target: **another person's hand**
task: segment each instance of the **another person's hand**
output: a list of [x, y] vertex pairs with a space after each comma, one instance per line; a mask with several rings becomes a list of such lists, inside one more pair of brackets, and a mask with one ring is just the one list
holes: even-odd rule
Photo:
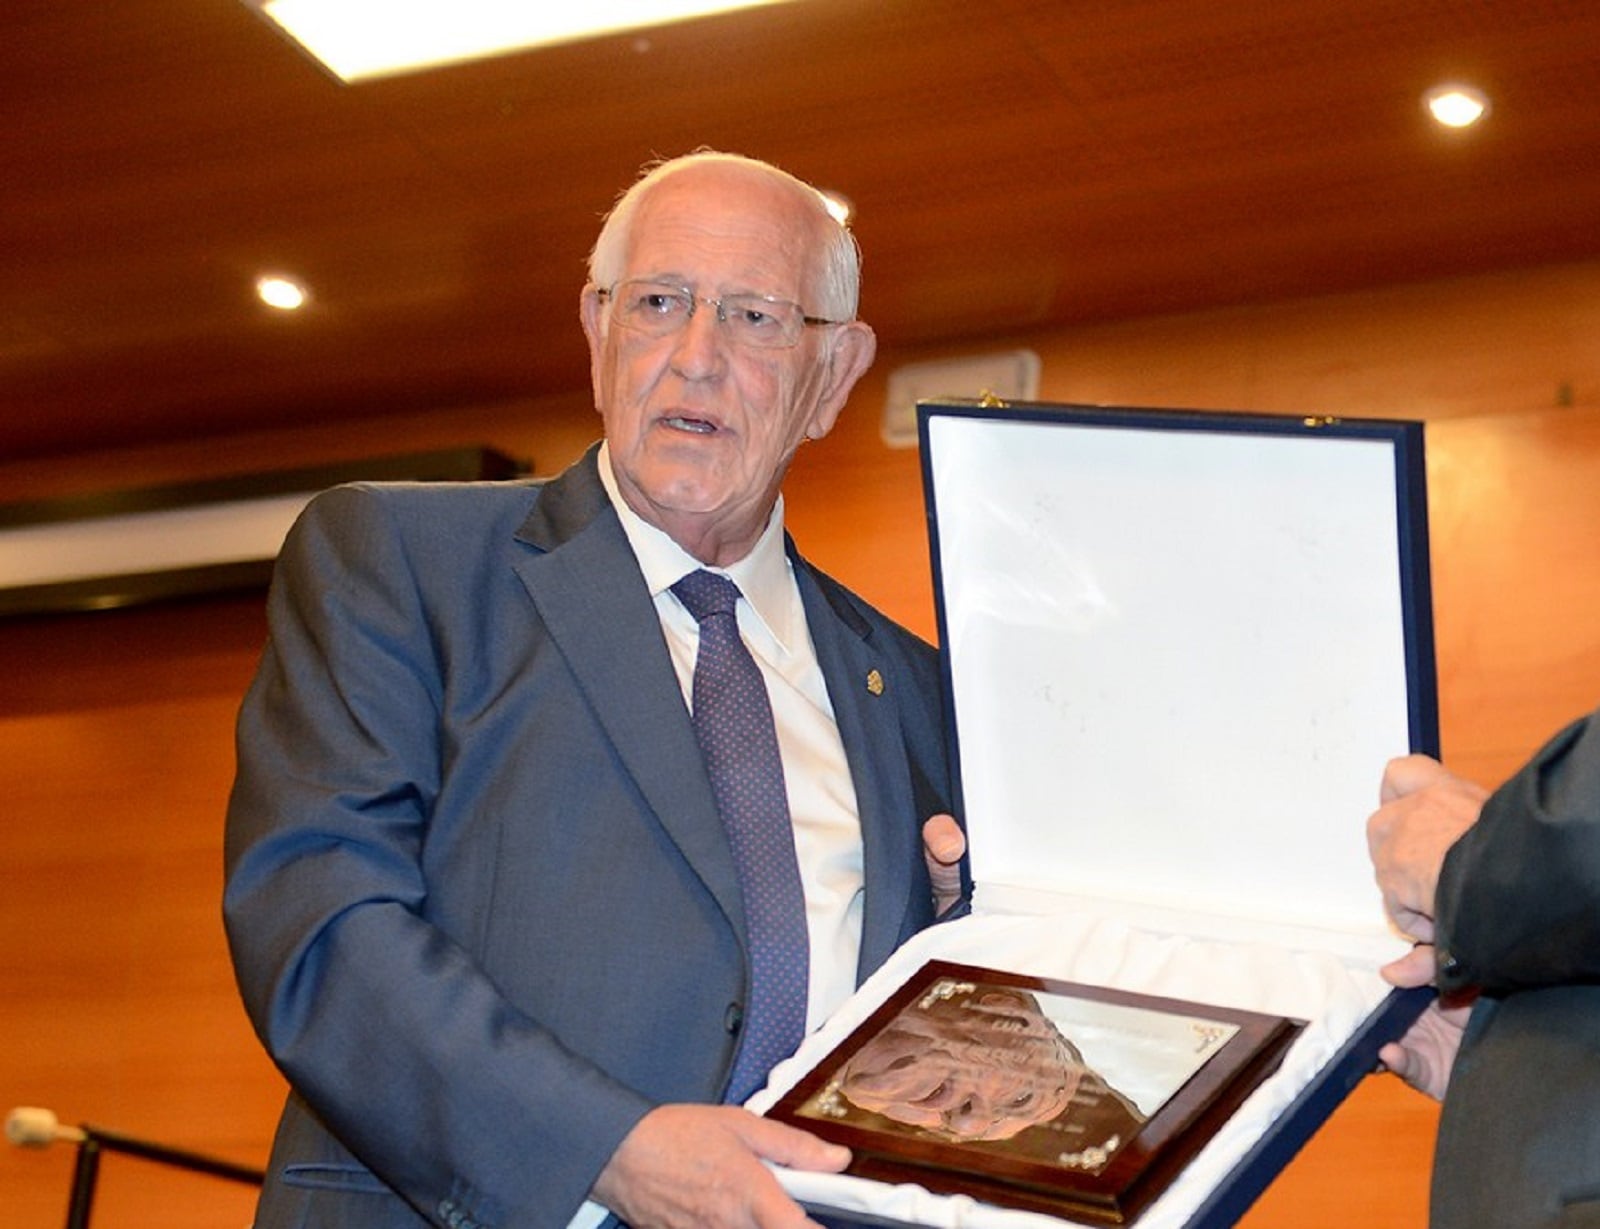
[[936, 917], [941, 915], [961, 898], [961, 879], [960, 864], [966, 850], [966, 839], [955, 819], [948, 814], [938, 814], [927, 820], [922, 829], [924, 854], [933, 890]]
[[1381, 967], [1379, 971], [1381, 976], [1392, 985], [1403, 988], [1419, 987], [1434, 984], [1437, 974], [1436, 950], [1433, 944], [1426, 942], [1419, 942], [1403, 956]]
[[1444, 1007], [1435, 1001], [1428, 1007], [1400, 1040], [1383, 1046], [1379, 1052], [1380, 1062], [1410, 1086], [1438, 1100], [1444, 1099], [1452, 1069], [1470, 1010], [1470, 1004]]
[[764, 1119], [734, 1106], [666, 1105], [648, 1112], [624, 1139], [594, 1184], [593, 1196], [635, 1229], [819, 1229], [764, 1165], [763, 1160], [810, 1172], [841, 1172], [849, 1162], [849, 1150], [783, 1124]]
[[1426, 756], [1413, 755], [1390, 761], [1384, 772], [1380, 794], [1381, 807], [1368, 819], [1367, 832], [1370, 853], [1386, 911], [1403, 932], [1423, 942], [1432, 941], [1437, 883], [1445, 853], [1476, 820], [1489, 793], [1478, 785], [1452, 775], [1436, 761]]

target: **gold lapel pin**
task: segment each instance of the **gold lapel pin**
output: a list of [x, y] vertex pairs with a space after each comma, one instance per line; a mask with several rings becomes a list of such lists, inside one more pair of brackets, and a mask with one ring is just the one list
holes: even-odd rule
[[880, 672], [874, 668], [867, 673], [866, 680], [866, 687], [869, 693], [875, 696], [882, 695], [885, 689], [884, 681]]

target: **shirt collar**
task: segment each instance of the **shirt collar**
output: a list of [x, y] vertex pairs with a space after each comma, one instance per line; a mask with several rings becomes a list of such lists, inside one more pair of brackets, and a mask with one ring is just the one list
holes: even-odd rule
[[[734, 580], [760, 622], [785, 651], [790, 651], [805, 627], [784, 545], [783, 500], [780, 492], [764, 532], [747, 555], [727, 567], [707, 569], [727, 574]], [[653, 600], [690, 572], [708, 567], [686, 551], [663, 531], [645, 521], [622, 499], [610, 460], [608, 443], [602, 443], [598, 456], [599, 475], [642, 570]]]

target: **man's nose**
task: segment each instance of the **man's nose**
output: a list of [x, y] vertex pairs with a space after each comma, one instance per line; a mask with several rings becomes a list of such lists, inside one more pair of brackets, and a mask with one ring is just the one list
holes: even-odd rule
[[727, 328], [720, 318], [720, 307], [716, 303], [699, 300], [677, 337], [673, 355], [674, 367], [687, 379], [702, 379], [714, 376], [720, 372], [726, 360]]

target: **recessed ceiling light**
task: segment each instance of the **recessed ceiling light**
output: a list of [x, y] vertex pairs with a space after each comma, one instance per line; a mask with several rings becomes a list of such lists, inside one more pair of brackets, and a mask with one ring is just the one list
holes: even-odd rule
[[256, 292], [261, 301], [268, 306], [281, 311], [296, 311], [307, 302], [309, 296], [304, 286], [293, 279], [279, 275], [264, 275], [256, 280]]
[[586, 0], [573, 5], [534, 0], [242, 0], [275, 23], [342, 80], [350, 82], [539, 46], [571, 41], [721, 12], [786, 2], [782, 0]]
[[1480, 121], [1489, 112], [1489, 99], [1481, 90], [1469, 85], [1452, 83], [1435, 86], [1424, 94], [1424, 106], [1439, 124], [1453, 128], [1466, 128]]

